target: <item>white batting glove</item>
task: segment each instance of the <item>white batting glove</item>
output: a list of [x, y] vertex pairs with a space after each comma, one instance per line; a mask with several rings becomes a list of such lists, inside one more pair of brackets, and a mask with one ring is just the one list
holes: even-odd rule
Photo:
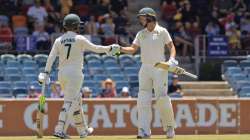
[[168, 63], [170, 67], [176, 67], [178, 65], [178, 61], [174, 58], [172, 57], [171, 56], [167, 62]]
[[108, 51], [108, 55], [115, 56], [119, 55], [120, 53], [121, 46], [117, 44], [113, 44], [109, 46], [111, 47], [111, 48], [109, 52]]
[[39, 72], [38, 80], [39, 84], [43, 84], [45, 81], [45, 84], [49, 84], [50, 82], [49, 74], [46, 72], [41, 72], [40, 74]]
[[168, 63], [170, 67], [169, 66], [169, 71], [174, 73], [178, 75], [180, 75], [184, 73], [186, 71], [184, 69], [177, 66], [178, 64], [178, 62], [175, 58], [171, 57], [170, 58], [167, 63]]

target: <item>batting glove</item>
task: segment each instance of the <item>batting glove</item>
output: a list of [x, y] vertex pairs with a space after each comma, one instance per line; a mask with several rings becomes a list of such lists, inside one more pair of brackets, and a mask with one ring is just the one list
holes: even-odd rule
[[178, 62], [175, 58], [171, 57], [170, 58], [167, 63], [168, 63], [170, 67], [176, 67], [178, 64]]
[[40, 74], [39, 72], [38, 80], [39, 84], [43, 84], [45, 81], [45, 84], [49, 84], [50, 82], [49, 73], [47, 72], [41, 72]]
[[119, 55], [120, 54], [120, 50], [121, 46], [117, 44], [114, 44], [110, 45], [111, 48], [109, 52], [108, 51], [108, 55], [115, 56]]
[[184, 69], [181, 68], [177, 66], [178, 64], [178, 62], [175, 58], [171, 57], [170, 58], [167, 63], [168, 63], [170, 67], [169, 66], [169, 71], [174, 73], [178, 75], [183, 74], [184, 73]]

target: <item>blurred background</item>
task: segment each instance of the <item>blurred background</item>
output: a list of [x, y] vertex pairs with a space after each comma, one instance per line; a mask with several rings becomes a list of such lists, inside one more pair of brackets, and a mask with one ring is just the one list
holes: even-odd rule
[[[168, 29], [173, 39], [177, 49], [177, 58], [180, 62], [180, 66], [185, 68], [189, 72], [199, 75], [198, 82], [184, 76], [177, 76], [171, 73], [166, 77], [169, 81], [169, 96], [178, 98], [187, 97], [215, 97], [250, 97], [250, 49], [249, 45], [250, 41], [250, 0], [0, 0], [0, 98], [35, 98], [41, 93], [41, 88], [37, 82], [37, 74], [44, 70], [47, 58], [54, 40], [59, 36], [63, 34], [62, 23], [63, 17], [69, 13], [77, 13], [85, 23], [84, 35], [94, 43], [97, 44], [108, 45], [113, 43], [130, 44], [133, 40], [137, 32], [143, 28], [139, 25], [136, 15], [139, 10], [145, 6], [150, 7], [157, 11], [157, 19], [160, 25]], [[122, 55], [115, 57], [93, 54], [87, 51], [84, 55], [85, 59], [84, 70], [84, 83], [81, 91], [84, 98], [123, 97], [137, 97], [138, 87], [138, 78], [137, 74], [140, 66], [140, 55]], [[51, 74], [52, 83], [50, 84], [46, 93], [46, 97], [57, 98], [63, 97], [57, 78], [57, 62], [53, 67]], [[168, 57], [168, 53], [166, 49], [166, 57]]]

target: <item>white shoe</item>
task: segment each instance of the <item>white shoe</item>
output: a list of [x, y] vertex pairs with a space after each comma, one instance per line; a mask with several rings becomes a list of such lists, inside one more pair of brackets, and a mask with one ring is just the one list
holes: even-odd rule
[[80, 133], [80, 138], [84, 138], [93, 133], [94, 129], [92, 127], [88, 127], [84, 132], [83, 131], [81, 135]]
[[151, 135], [151, 133], [147, 134], [144, 129], [141, 128], [139, 131], [139, 133], [137, 137], [137, 139], [150, 139]]
[[167, 130], [166, 134], [168, 139], [170, 139], [174, 138], [175, 134], [175, 131], [173, 127], [169, 126], [167, 129]]
[[52, 135], [58, 138], [65, 139], [70, 139], [70, 136], [62, 132], [56, 132]]

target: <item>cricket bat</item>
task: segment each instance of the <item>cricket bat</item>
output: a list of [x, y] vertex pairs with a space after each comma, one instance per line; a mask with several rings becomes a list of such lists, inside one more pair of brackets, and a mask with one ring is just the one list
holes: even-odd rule
[[45, 112], [45, 95], [44, 97], [45, 93], [45, 85], [46, 87], [45, 81], [42, 85], [42, 92], [40, 98], [39, 96], [38, 110], [36, 116], [36, 120], [37, 134], [37, 138], [42, 138], [43, 136], [43, 119]]
[[[198, 76], [188, 72], [184, 69], [178, 66], [174, 67], [175, 68], [170, 68], [169, 64], [166, 62], [159, 62], [154, 65], [156, 68], [159, 68], [170, 71], [171, 72], [178, 74], [183, 74], [192, 78], [197, 79], [198, 77]], [[182, 73], [178, 73], [178, 71], [182, 71]]]

